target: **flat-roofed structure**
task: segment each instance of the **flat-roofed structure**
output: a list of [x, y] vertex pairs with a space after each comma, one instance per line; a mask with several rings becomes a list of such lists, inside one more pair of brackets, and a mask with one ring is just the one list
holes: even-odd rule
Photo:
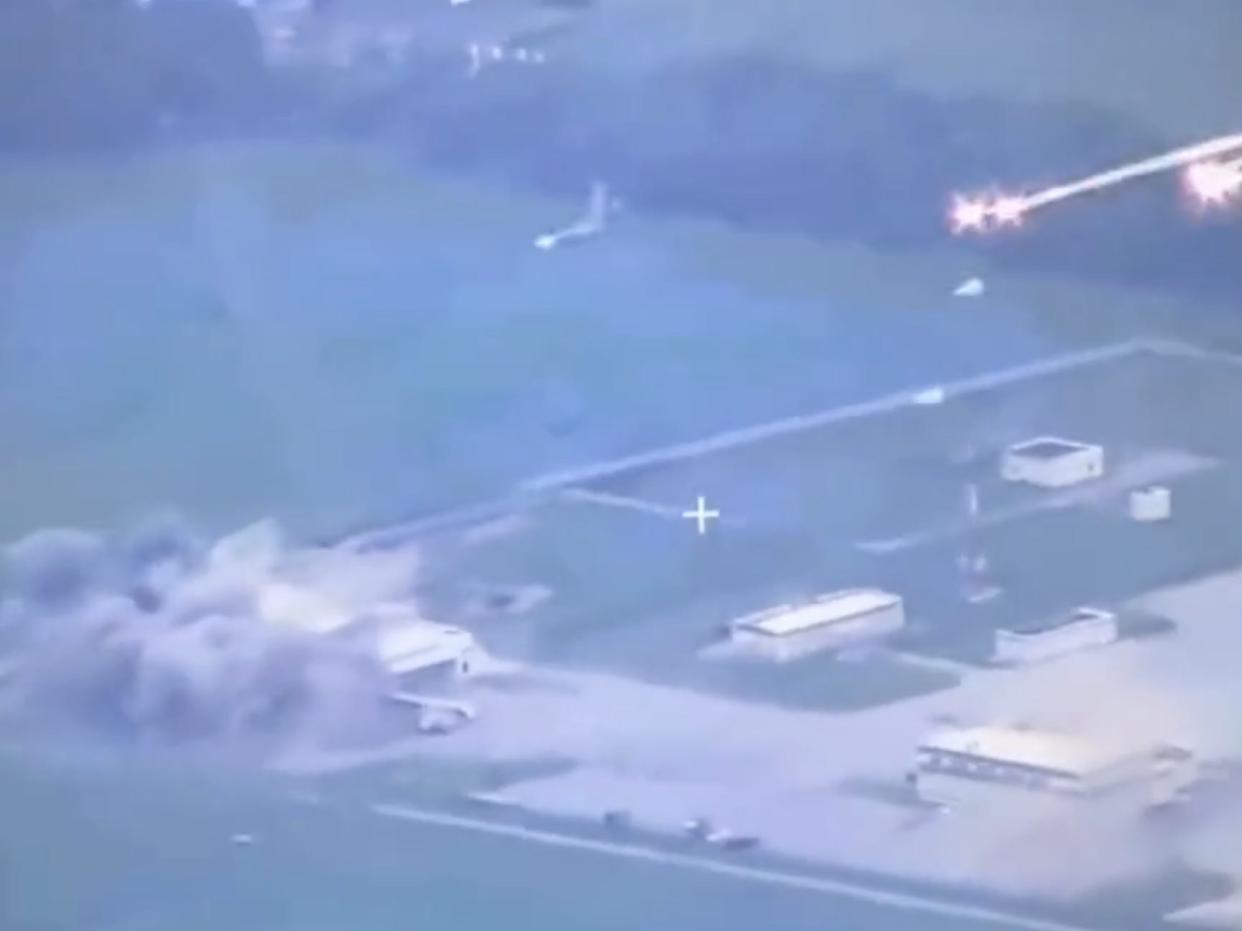
[[933, 803], [953, 806], [1012, 798], [1015, 792], [1039, 792], [1073, 796], [1089, 796], [1152, 778], [1155, 772], [1154, 751], [1150, 748], [1120, 748], [1061, 733], [992, 726], [941, 729], [927, 737], [918, 745], [913, 776], [919, 797]]
[[899, 595], [872, 588], [860, 588], [839, 591], [819, 596], [808, 603], [778, 606], [739, 618], [730, 624], [730, 640], [759, 656], [776, 661], [786, 661], [824, 650], [836, 649], [882, 638], [903, 629], [905, 621], [903, 600]]
[[1009, 446], [1002, 455], [1001, 474], [1006, 481], [1021, 482], [1045, 488], [1062, 488], [1100, 477], [1104, 474], [1104, 452], [1101, 446], [1046, 435]]
[[335, 599], [308, 588], [274, 581], [261, 586], [256, 600], [259, 616], [268, 623], [285, 626], [310, 634], [373, 637], [376, 657], [388, 672], [403, 679], [422, 673], [468, 674], [479, 651], [475, 638], [467, 630], [423, 619], [413, 605], [399, 602], [382, 603], [360, 612], [352, 611]]
[[993, 662], [1006, 665], [1026, 665], [1046, 661], [1085, 649], [1110, 644], [1118, 639], [1119, 631], [1116, 615], [1109, 611], [1090, 607], [1080, 607], [1066, 614], [1027, 624], [997, 629], [995, 633]]
[[1129, 497], [1129, 514], [1132, 519], [1139, 522], [1154, 522], [1168, 520], [1172, 513], [1171, 490], [1165, 486], [1153, 485], [1133, 490]]
[[461, 628], [425, 620], [404, 605], [383, 605], [368, 613], [365, 620], [375, 625], [377, 655], [387, 671], [393, 675], [406, 680], [426, 674], [468, 675], [479, 652], [476, 640], [471, 633]]

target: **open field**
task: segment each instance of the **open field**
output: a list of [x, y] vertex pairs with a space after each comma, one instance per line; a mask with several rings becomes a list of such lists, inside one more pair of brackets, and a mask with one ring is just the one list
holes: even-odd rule
[[[437, 613], [455, 617], [472, 594], [491, 585], [540, 584], [553, 589], [554, 597], [524, 616], [473, 619], [479, 635], [500, 652], [809, 707], [858, 707], [953, 685], [952, 665], [909, 663], [887, 655], [857, 657], [847, 662], [817, 656], [775, 669], [760, 663], [706, 660], [699, 655], [737, 614], [839, 587], [876, 584], [904, 594], [911, 623], [901, 649], [977, 662], [987, 657], [991, 630], [999, 624], [1033, 620], [1084, 602], [1117, 603], [1144, 591], [1242, 563], [1242, 547], [1228, 517], [1242, 501], [1242, 436], [1221, 429], [1242, 386], [1242, 367], [1164, 347], [1127, 350], [971, 393], [950, 393], [944, 405], [878, 404], [851, 418], [809, 417], [807, 427], [712, 446], [700, 455], [638, 457], [615, 468], [583, 469], [584, 484], [575, 485], [572, 471], [542, 486], [543, 501], [502, 532], [471, 543], [450, 533], [431, 540], [429, 598]], [[997, 457], [1006, 444], [1043, 433], [1103, 443], [1108, 459], [1106, 478], [1058, 493], [1012, 486], [999, 479]], [[981, 606], [965, 603], [956, 558], [967, 544], [985, 551], [1004, 596]], [[1156, 481], [1174, 488], [1175, 520], [1159, 525], [1135, 525], [1124, 512], [1127, 490]], [[680, 515], [701, 494], [724, 512], [703, 538]], [[981, 512], [974, 521], [966, 515], [966, 484], [980, 489]]]
[[[237, 144], [101, 163], [6, 164], [0, 174], [0, 197], [16, 206], [0, 218], [0, 425], [8, 439], [0, 461], [9, 506], [0, 517], [0, 534], [8, 540], [48, 523], [113, 528], [155, 508], [172, 507], [213, 533], [274, 513], [299, 532], [324, 537], [499, 495], [524, 478], [682, 440], [1132, 336], [1158, 322], [1225, 318], [1229, 308], [1212, 302], [1047, 275], [1015, 274], [952, 243], [906, 251], [752, 231], [712, 220], [628, 210], [607, 235], [580, 249], [545, 255], [529, 245], [534, 234], [562, 223], [579, 205], [415, 172], [389, 151], [358, 146]], [[974, 273], [988, 278], [989, 294], [973, 302], [950, 297], [954, 284]]]

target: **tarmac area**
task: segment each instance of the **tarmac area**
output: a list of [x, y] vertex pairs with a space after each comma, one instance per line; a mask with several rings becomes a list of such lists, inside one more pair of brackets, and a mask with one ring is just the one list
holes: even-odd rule
[[[1242, 502], [1241, 439], [1226, 429], [1242, 366], [1168, 346], [1128, 352], [927, 405], [902, 405], [685, 458], [657, 457], [642, 466], [544, 490], [538, 504], [483, 525], [440, 530], [425, 539], [428, 612], [469, 626], [504, 665], [464, 687], [480, 714], [470, 726], [434, 740], [416, 739], [365, 757], [310, 755], [284, 761], [291, 771], [314, 772], [401, 759], [511, 766], [555, 758], [559, 764], [496, 786], [506, 805], [530, 818], [598, 826], [605, 811], [621, 811], [636, 831], [678, 837], [687, 822], [704, 817], [795, 861], [1088, 910], [1129, 908], [1136, 928], [1220, 893], [1242, 869], [1242, 791], [1233, 773], [1242, 750], [1234, 713], [1242, 694], [1234, 666], [1242, 634], [1232, 620], [1242, 602], [1242, 547], [1229, 518]], [[1082, 802], [1032, 793], [976, 810], [939, 810], [919, 802], [906, 783], [914, 748], [927, 731], [946, 722], [1028, 726], [1120, 745], [1189, 747], [1203, 763], [1205, 775], [1188, 804], [1153, 817], [1147, 793], [1138, 789]], [[711, 657], [726, 622], [741, 612], [840, 586], [881, 585], [906, 596], [909, 628], [898, 642], [868, 650], [777, 665]], [[1036, 666], [1007, 670], [986, 663], [992, 629], [1085, 603], [1165, 623], [1132, 627], [1122, 641]], [[998, 454], [1008, 443], [1048, 434], [1105, 445], [1106, 477], [1061, 491], [1013, 487], [999, 479]], [[986, 553], [999, 596], [982, 605], [966, 601], [955, 557], [965, 549]], [[1133, 522], [1125, 508], [1128, 490], [1156, 482], [1172, 488], [1173, 519], [1151, 524]], [[703, 536], [679, 514], [702, 493], [723, 513]], [[518, 610], [482, 610], [488, 590], [539, 591]], [[963, 488], [978, 487], [979, 514], [967, 513]]]

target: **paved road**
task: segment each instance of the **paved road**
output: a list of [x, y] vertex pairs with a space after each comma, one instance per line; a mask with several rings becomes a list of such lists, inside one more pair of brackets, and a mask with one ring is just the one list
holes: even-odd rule
[[376, 815], [451, 829], [471, 831], [547, 846], [580, 850], [586, 852], [690, 870], [753, 882], [861, 900], [880, 905], [932, 913], [946, 917], [997, 923], [1029, 931], [1097, 931], [1093, 928], [982, 906], [975, 906], [929, 895], [893, 891], [861, 882], [825, 878], [655, 849], [636, 844], [607, 841], [392, 804], [376, 804], [370, 808]]

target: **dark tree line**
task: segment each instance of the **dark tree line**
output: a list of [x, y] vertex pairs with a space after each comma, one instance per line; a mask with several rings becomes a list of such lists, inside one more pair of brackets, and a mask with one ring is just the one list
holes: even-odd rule
[[144, 140], [163, 127], [185, 123], [208, 126], [231, 123], [255, 111], [263, 99], [264, 73], [259, 39], [249, 15], [230, 2], [164, 2], [142, 7], [129, 0], [6, 0], [0, 4], [0, 148], [50, 150], [126, 145]]
[[[198, 139], [216, 134], [304, 132], [397, 143], [417, 162], [568, 196], [582, 196], [589, 178], [606, 177], [636, 209], [709, 215], [742, 226], [903, 248], [944, 242], [943, 215], [949, 193], [962, 186], [1052, 183], [1158, 151], [1175, 143], [1125, 117], [1090, 105], [1053, 100], [1034, 103], [987, 97], [933, 97], [876, 72], [826, 72], [765, 55], [687, 56], [667, 66], [627, 73], [568, 64], [554, 53], [541, 69], [500, 66], [468, 78], [463, 50], [453, 46], [417, 46], [379, 81], [357, 81], [333, 68], [267, 69], [251, 15], [228, 0], [160, 0], [144, 8], [130, 0], [1, 0], [0, 5], [0, 149], [77, 149], [142, 142], [160, 132]], [[1029, 268], [1237, 296], [1242, 290], [1242, 224], [1236, 214], [1204, 223], [1181, 209], [1175, 184], [1163, 177], [1049, 212], [1032, 231], [978, 245], [1000, 259]]]
[[[401, 136], [421, 160], [456, 170], [499, 175], [542, 190], [580, 197], [591, 177], [607, 177], [636, 209], [711, 215], [738, 225], [905, 249], [946, 243], [945, 213], [953, 190], [1028, 190], [1060, 182], [1172, 148], [1179, 143], [1119, 113], [1080, 102], [932, 96], [875, 71], [822, 71], [759, 55], [688, 58], [661, 69], [625, 77], [563, 71], [556, 64], [530, 77], [498, 70], [467, 80], [450, 67], [412, 69], [406, 85], [350, 128]], [[1049, 210], [1021, 233], [960, 242], [1018, 267], [1226, 296], [1242, 295], [1242, 218], [1237, 209], [1199, 217], [1184, 203], [1175, 174], [1153, 178]]]

